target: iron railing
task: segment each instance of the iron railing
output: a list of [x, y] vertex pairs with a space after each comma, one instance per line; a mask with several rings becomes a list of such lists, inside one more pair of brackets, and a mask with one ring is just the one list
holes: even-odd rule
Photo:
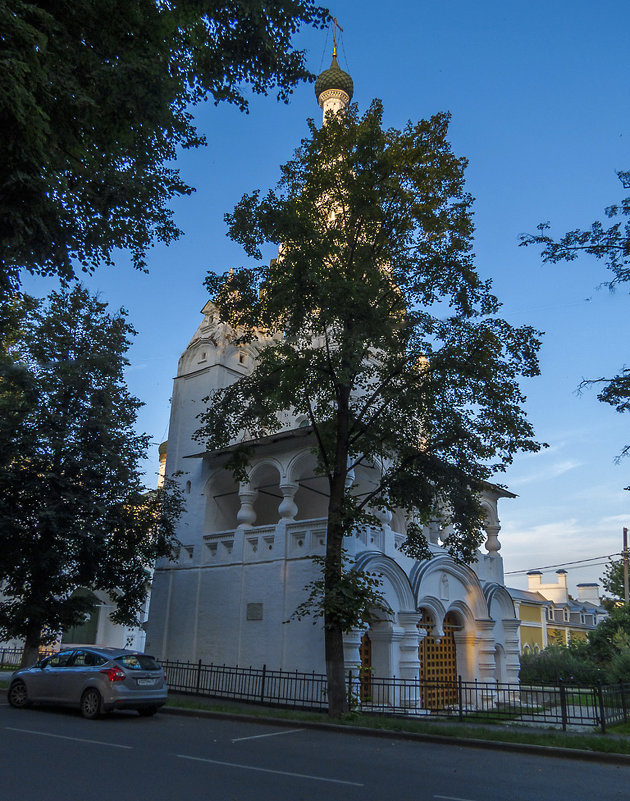
[[[605, 731], [607, 725], [628, 721], [628, 706], [630, 702], [630, 683], [577, 687], [559, 682], [555, 685], [541, 686], [495, 682], [464, 681], [460, 678], [455, 682], [375, 677], [370, 674], [360, 675], [349, 670], [346, 681], [349, 706], [365, 713], [394, 715], [409, 717], [446, 717], [500, 722], [507, 721], [561, 726], [565, 731], [568, 726], [594, 726]], [[325, 674], [281, 671], [262, 668], [231, 666], [166, 660], [162, 662], [168, 678], [169, 688], [178, 692], [250, 703], [316, 710], [327, 710], [327, 683]]]
[[196, 663], [169, 660], [161, 662], [167, 675], [169, 689], [178, 692], [264, 704], [316, 710], [327, 710], [327, 687], [326, 676], [314, 673], [292, 672], [277, 670], [268, 670], [264, 664], [262, 668], [222, 666], [202, 664], [201, 659]]
[[[0, 649], [0, 670], [9, 670], [19, 668], [22, 659], [23, 649], [21, 648], [8, 648]], [[55, 649], [39, 648], [39, 657], [41, 658], [55, 653]]]
[[[349, 708], [368, 713], [420, 718], [436, 717], [498, 722], [505, 721], [554, 725], [566, 730], [568, 726], [599, 726], [604, 733], [607, 726], [629, 721], [630, 682], [614, 684], [577, 687], [559, 682], [553, 685], [529, 685], [514, 683], [467, 681], [447, 681], [374, 677], [371, 672], [359, 673], [348, 671], [346, 680]], [[262, 668], [205, 664], [200, 660], [196, 662], [162, 660], [170, 689], [180, 693], [266, 705], [324, 711], [328, 708], [326, 675], [317, 673], [295, 672]], [[0, 649], [0, 669], [19, 668], [23, 649]]]

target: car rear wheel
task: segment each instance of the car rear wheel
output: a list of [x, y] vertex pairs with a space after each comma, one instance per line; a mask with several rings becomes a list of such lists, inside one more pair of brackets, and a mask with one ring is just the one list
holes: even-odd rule
[[23, 681], [15, 681], [10, 687], [8, 697], [9, 704], [13, 707], [17, 708], [21, 708], [25, 707], [29, 704], [27, 688]]
[[155, 706], [150, 706], [148, 707], [142, 707], [137, 710], [140, 716], [146, 717], [150, 717], [156, 714], [159, 708]]
[[81, 698], [80, 706], [83, 717], [89, 719], [95, 719], [100, 715], [101, 711], [102, 701], [100, 693], [93, 688], [86, 689]]

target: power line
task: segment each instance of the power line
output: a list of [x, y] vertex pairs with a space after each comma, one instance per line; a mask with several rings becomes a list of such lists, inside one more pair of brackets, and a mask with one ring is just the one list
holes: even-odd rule
[[[531, 572], [533, 570], [544, 570], [554, 568], [561, 568], [567, 566], [587, 563], [592, 562], [596, 562], [597, 560], [606, 559], [617, 556], [621, 556], [621, 553], [617, 552], [616, 553], [594, 557], [587, 559], [578, 560], [557, 564], [549, 565], [533, 568], [505, 572], [505, 575], [524, 574]], [[606, 564], [605, 562], [601, 562], [601, 564]], [[597, 566], [597, 564], [593, 564], [592, 566]]]

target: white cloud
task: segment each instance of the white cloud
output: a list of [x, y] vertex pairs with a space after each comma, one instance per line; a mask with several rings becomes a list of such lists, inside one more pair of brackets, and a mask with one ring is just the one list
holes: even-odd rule
[[542, 469], [532, 471], [527, 475], [514, 477], [510, 477], [510, 486], [517, 488], [520, 486], [539, 481], [547, 481], [551, 479], [556, 478], [565, 473], [582, 466], [584, 463], [580, 461], [572, 459], [565, 460], [556, 462]]
[[[621, 526], [624, 519], [620, 514], [600, 518], [589, 525], [577, 517], [560, 518], [540, 524], [522, 526], [512, 521], [503, 525], [500, 536], [503, 546], [503, 553], [507, 585], [527, 588], [527, 577], [523, 574], [511, 575], [510, 571], [519, 571], [544, 568], [546, 581], [554, 581], [556, 565], [567, 565], [570, 591], [574, 591], [575, 584], [584, 581], [599, 581], [604, 570], [605, 556], [619, 551], [621, 546]], [[594, 557], [603, 557], [596, 562], [573, 565], [567, 563], [590, 559]]]

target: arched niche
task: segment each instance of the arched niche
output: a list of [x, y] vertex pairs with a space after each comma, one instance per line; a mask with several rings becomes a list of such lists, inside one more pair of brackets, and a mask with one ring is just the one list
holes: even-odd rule
[[253, 505], [256, 516], [254, 526], [268, 526], [277, 524], [280, 517], [278, 509], [283, 497], [280, 489], [281, 465], [274, 460], [264, 460], [254, 465], [249, 474], [249, 487], [257, 493]]
[[420, 607], [422, 600], [427, 595], [437, 596], [439, 592], [440, 581], [443, 574], [447, 576], [449, 588], [449, 599], [445, 599], [445, 603], [450, 609], [454, 604], [447, 602], [465, 598], [465, 607], [469, 610], [473, 619], [485, 619], [489, 616], [487, 602], [477, 575], [470, 567], [456, 562], [450, 555], [444, 554], [415, 564], [411, 571], [410, 578], [413, 591], [417, 600], [416, 607]]
[[378, 487], [380, 480], [380, 472], [376, 467], [364, 464], [355, 467], [353, 483], [351, 490], [352, 494], [361, 499]]
[[328, 514], [329, 486], [327, 478], [317, 474], [317, 460], [311, 450], [304, 450], [295, 456], [289, 464], [287, 471], [287, 479], [299, 486], [293, 500], [297, 507], [296, 520], [308, 520], [326, 518]]
[[506, 654], [505, 649], [502, 644], [498, 643], [495, 646], [495, 678], [497, 682], [507, 682], [506, 671]]
[[379, 552], [373, 551], [367, 551], [358, 555], [355, 561], [355, 568], [364, 572], [375, 573], [381, 577], [382, 585], [382, 594], [394, 613], [401, 611], [410, 611], [415, 610], [414, 597], [408, 577], [399, 565], [392, 559]]
[[237, 525], [237, 514], [240, 507], [240, 501], [238, 493], [238, 485], [232, 474], [224, 469], [219, 469], [208, 479], [204, 492], [206, 500], [205, 508], [204, 533], [211, 533], [236, 530]]
[[421, 629], [429, 626], [433, 635], [439, 638], [443, 633], [443, 622], [446, 615], [446, 610], [441, 601], [434, 597], [430, 596], [425, 596], [417, 601], [417, 610], [421, 613], [422, 617], [421, 621], [418, 625]]
[[487, 603], [490, 617], [497, 621], [506, 619], [507, 620], [516, 619], [516, 615], [513, 600], [504, 586], [496, 583], [488, 584], [484, 589], [484, 593]]
[[500, 522], [498, 516], [497, 504], [486, 497], [481, 500], [481, 506], [485, 513], [485, 524], [493, 526], [499, 526]]

